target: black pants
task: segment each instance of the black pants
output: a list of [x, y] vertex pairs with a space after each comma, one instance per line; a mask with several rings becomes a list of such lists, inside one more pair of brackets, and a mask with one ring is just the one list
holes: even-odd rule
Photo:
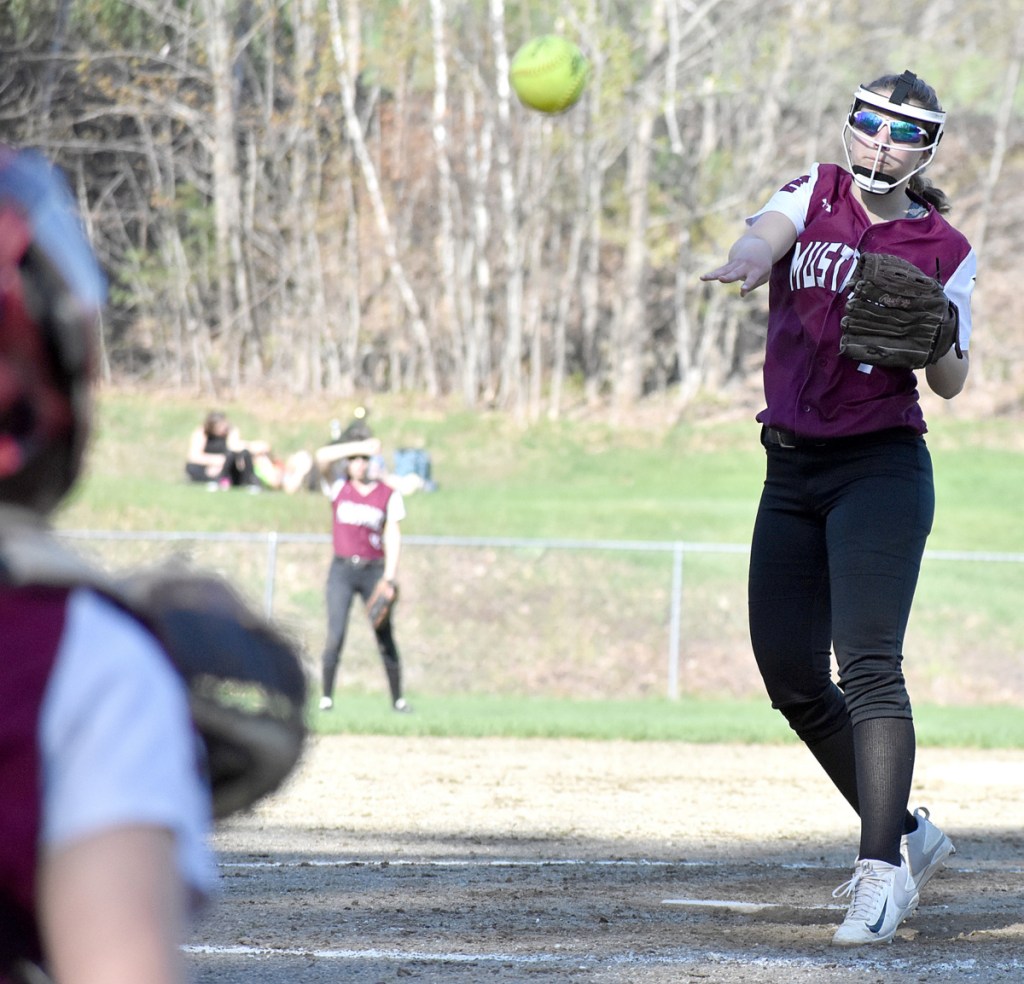
[[[350, 559], [335, 556], [330, 566], [326, 589], [328, 621], [327, 636], [322, 656], [322, 687], [324, 696], [332, 696], [353, 601], [357, 594], [365, 601], [383, 575], [383, 562], [355, 563]], [[392, 702], [402, 697], [401, 670], [399, 654], [394, 640], [391, 622], [389, 617], [379, 628], [374, 630], [378, 649], [387, 676]]]
[[[750, 634], [756, 661], [773, 704], [806, 743], [821, 741], [846, 726], [875, 718], [912, 718], [902, 670], [903, 641], [935, 506], [931, 461], [924, 439], [909, 432], [887, 432], [880, 436], [815, 447], [781, 448], [768, 445], [766, 478], [753, 534], [748, 586]], [[838, 688], [831, 680], [831, 650], [840, 672]]]
[[257, 480], [255, 475], [252, 454], [247, 450], [236, 451], [230, 451], [225, 454], [224, 466], [217, 475], [208, 475], [204, 466], [190, 463], [186, 463], [186, 472], [191, 480], [198, 482], [220, 481], [227, 478], [233, 486], [245, 486], [255, 484]]
[[247, 449], [235, 452], [229, 451], [226, 457], [225, 469], [221, 477], [228, 477], [233, 485], [240, 486], [256, 485], [257, 481], [255, 474], [252, 454]]

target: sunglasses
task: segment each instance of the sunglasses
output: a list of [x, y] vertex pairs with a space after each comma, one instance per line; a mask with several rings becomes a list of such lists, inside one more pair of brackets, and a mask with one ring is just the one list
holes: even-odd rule
[[883, 125], [887, 125], [890, 138], [894, 144], [915, 144], [925, 142], [929, 136], [928, 131], [916, 124], [906, 120], [889, 119], [869, 110], [858, 110], [850, 115], [850, 124], [854, 129], [874, 138], [880, 131]]
[[354, 461], [369, 461], [369, 457], [365, 455], [353, 455], [347, 460]]

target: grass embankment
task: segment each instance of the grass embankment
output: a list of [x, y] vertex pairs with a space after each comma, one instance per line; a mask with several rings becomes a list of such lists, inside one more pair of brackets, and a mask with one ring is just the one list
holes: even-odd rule
[[[431, 451], [440, 492], [410, 499], [406, 534], [746, 544], [764, 469], [755, 426], [746, 414], [724, 422], [656, 423], [615, 428], [588, 421], [543, 422], [522, 429], [500, 415], [422, 409], [395, 401], [375, 405], [370, 420], [388, 448], [421, 443]], [[95, 440], [87, 476], [56, 521], [63, 529], [327, 533], [329, 517], [318, 495], [209, 494], [183, 480], [183, 458], [188, 435], [208, 408], [207, 402], [176, 395], [111, 391], [99, 395]], [[574, 700], [528, 695], [493, 696], [476, 680], [473, 694], [431, 693], [427, 684], [414, 696], [418, 713], [407, 717], [391, 714], [379, 691], [341, 693], [334, 715], [312, 715], [319, 729], [435, 735], [506, 735], [748, 742], [792, 740], [783, 722], [762, 700], [701, 699]], [[928, 438], [935, 462], [939, 507], [928, 551], [1024, 552], [1024, 527], [1018, 510], [1024, 470], [1016, 420], [972, 421], [948, 419]], [[929, 611], [928, 625], [912, 624], [925, 648], [949, 646], [950, 632], [960, 632], [945, 665], [976, 644], [1011, 646], [1024, 637], [1024, 607], [1020, 603], [1024, 566], [1010, 562], [939, 566], [922, 577], [918, 607]], [[921, 744], [1024, 747], [1024, 717], [1008, 706], [947, 706], [915, 704]], [[313, 448], [325, 438], [329, 418], [348, 415], [352, 406], [260, 400], [225, 407], [246, 436], [268, 438], [280, 453]], [[303, 600], [312, 612], [320, 602], [316, 591]]]

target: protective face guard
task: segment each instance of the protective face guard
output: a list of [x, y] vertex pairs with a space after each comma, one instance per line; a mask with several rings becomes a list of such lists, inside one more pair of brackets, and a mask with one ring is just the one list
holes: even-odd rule
[[[843, 140], [848, 166], [857, 185], [864, 190], [876, 194], [888, 194], [896, 187], [893, 179], [878, 171], [885, 143], [859, 133], [850, 125], [853, 114], [866, 106], [891, 116], [904, 117], [924, 124], [933, 134], [933, 140], [925, 146], [911, 147], [904, 144], [899, 145], [904, 152], [920, 153], [922, 157], [920, 164], [905, 176], [901, 181], [918, 173], [928, 166], [941, 139], [946, 112], [930, 110], [906, 102], [917, 76], [906, 70], [900, 77], [890, 95], [879, 94], [861, 85], [854, 93], [854, 100], [844, 125]], [[852, 142], [855, 140], [868, 144], [879, 144], [870, 168], [852, 164]]]
[[[105, 295], [105, 282], [77, 216], [73, 199], [60, 173], [40, 154], [0, 146], [0, 437], [0, 482], [19, 476], [20, 485], [34, 488], [33, 504], [47, 510], [67, 491], [76, 476], [88, 428], [88, 389], [95, 347], [93, 335]], [[33, 465], [49, 448], [67, 447], [67, 466], [59, 476]]]
[[106, 288], [104, 279], [78, 218], [74, 200], [62, 176], [43, 156], [31, 151], [14, 151], [0, 146], [0, 206], [13, 208], [22, 215], [30, 231], [29, 254], [43, 284], [27, 283], [24, 287], [31, 314], [38, 322], [46, 321], [44, 329], [68, 333], [66, 337], [55, 339], [55, 348], [62, 369], [70, 373], [80, 372], [84, 366], [86, 346], [81, 336], [81, 325], [94, 322], [105, 300]]

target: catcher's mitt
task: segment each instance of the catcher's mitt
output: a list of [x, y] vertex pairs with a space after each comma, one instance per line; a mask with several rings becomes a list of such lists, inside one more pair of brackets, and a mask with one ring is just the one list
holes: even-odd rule
[[135, 611], [149, 623], [187, 684], [193, 721], [205, 744], [214, 815], [218, 820], [249, 806], [278, 787], [297, 762], [305, 739], [304, 711], [306, 683], [298, 651], [268, 621], [251, 610], [223, 579], [210, 575], [172, 571], [135, 576], [125, 588]]
[[52, 979], [36, 964], [27, 960], [20, 960], [5, 970], [13, 984], [53, 984]]
[[382, 578], [378, 581], [366, 602], [367, 611], [371, 622], [375, 629], [379, 629], [390, 617], [398, 598], [398, 590], [397, 585]]
[[939, 281], [926, 275], [914, 265], [894, 255], [878, 253], [862, 253], [858, 260], [851, 278], [852, 289], [841, 324], [840, 353], [856, 362], [885, 367], [919, 369], [936, 362], [955, 345], [958, 359], [963, 357], [959, 344], [959, 317], [957, 307], [945, 294]]

